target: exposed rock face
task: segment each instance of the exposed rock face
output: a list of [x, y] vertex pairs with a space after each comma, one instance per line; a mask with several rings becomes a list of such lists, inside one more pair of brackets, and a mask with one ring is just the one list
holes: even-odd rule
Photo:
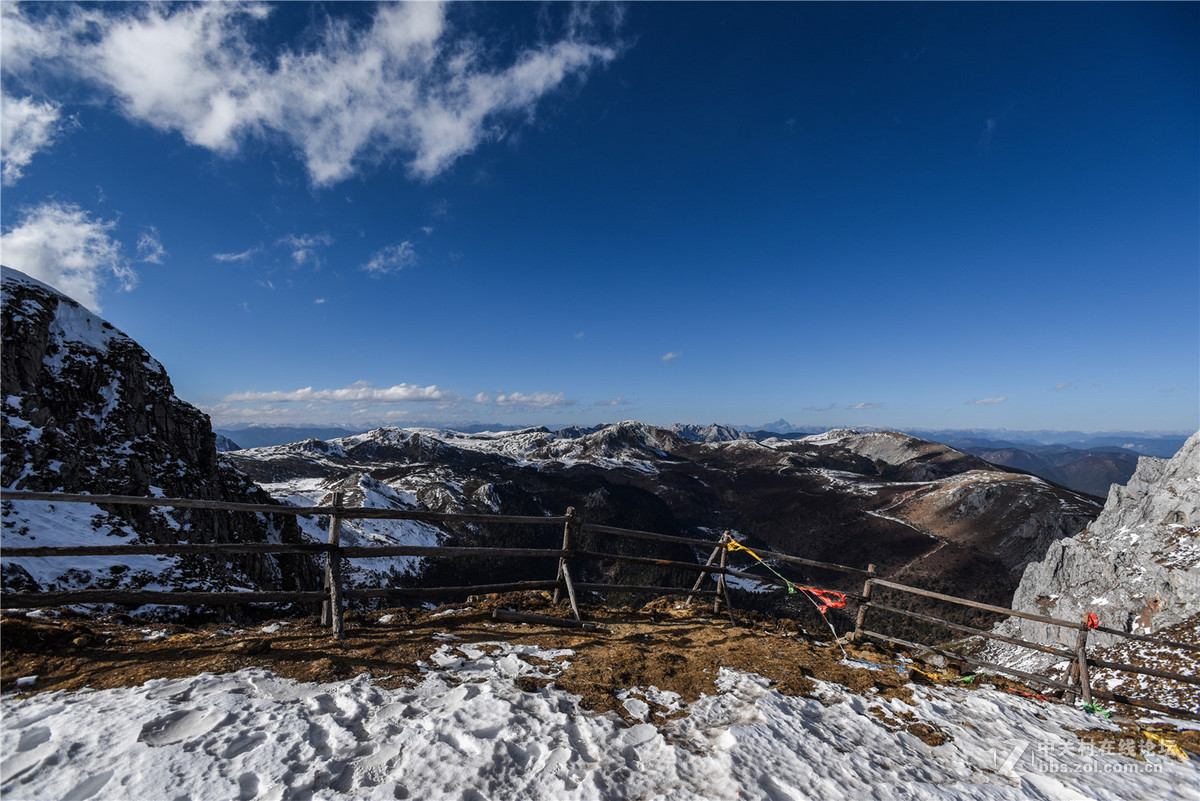
[[[236, 471], [220, 464], [210, 422], [203, 413], [176, 397], [166, 370], [132, 339], [55, 290], [15, 270], [3, 268], [2, 328], [3, 462], [0, 469], [4, 489], [190, 498], [271, 504], [270, 496]], [[292, 518], [237, 513], [63, 504], [3, 502], [3, 542], [7, 545], [85, 544], [119, 536], [145, 542], [300, 541], [302, 534]], [[95, 586], [144, 586], [151, 583], [178, 588], [242, 586], [265, 589], [295, 589], [316, 587], [317, 573], [310, 559], [245, 555], [225, 561], [202, 557], [174, 560], [139, 557], [131, 564], [45, 559], [5, 560], [4, 587], [47, 590]]]
[[[1200, 609], [1200, 431], [1170, 460], [1142, 456], [1128, 485], [1111, 487], [1107, 502], [1097, 519], [1076, 537], [1052, 543], [1044, 559], [1027, 567], [1014, 597], [1013, 608], [1075, 622], [1088, 612], [1096, 612], [1105, 626], [1145, 635], [1195, 616]], [[1013, 618], [1001, 625], [1023, 638], [1048, 644], [1073, 644], [1074, 631]], [[1110, 645], [1119, 639], [1110, 635], [1092, 634], [1098, 646]], [[1023, 665], [1054, 661], [1023, 656]]]

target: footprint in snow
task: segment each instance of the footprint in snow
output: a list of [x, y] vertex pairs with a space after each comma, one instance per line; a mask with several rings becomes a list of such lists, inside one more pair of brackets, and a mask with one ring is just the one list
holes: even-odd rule
[[214, 711], [205, 713], [199, 710], [181, 710], [173, 712], [150, 721], [143, 725], [137, 740], [151, 746], [164, 746], [201, 736], [226, 723], [230, 716], [226, 713]]
[[113, 770], [107, 770], [90, 776], [77, 784], [62, 797], [62, 801], [83, 801], [96, 795], [107, 783], [112, 778]]

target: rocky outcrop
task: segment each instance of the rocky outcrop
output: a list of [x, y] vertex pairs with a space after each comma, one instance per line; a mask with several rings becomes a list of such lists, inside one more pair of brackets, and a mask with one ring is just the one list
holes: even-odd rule
[[[1020, 610], [1075, 622], [1091, 611], [1098, 614], [1104, 626], [1144, 635], [1194, 617], [1200, 609], [1200, 431], [1170, 460], [1142, 456], [1132, 477], [1126, 486], [1113, 485], [1101, 514], [1080, 535], [1053, 543], [1044, 559], [1027, 567], [1015, 595], [1013, 607]], [[1070, 645], [1075, 640], [1073, 631], [1013, 618], [1001, 625], [1009, 632], [1038, 643]], [[1097, 646], [1111, 645], [1117, 637], [1093, 633]], [[1048, 661], [1023, 656], [1025, 665]]]
[[[235, 470], [221, 464], [208, 417], [176, 396], [166, 370], [132, 339], [57, 291], [15, 270], [3, 269], [1, 370], [3, 459], [0, 472], [4, 489], [190, 498], [271, 504], [269, 496]], [[3, 502], [4, 545], [81, 544], [117, 537], [146, 542], [300, 541], [302, 534], [292, 518], [235, 513], [61, 504]], [[137, 565], [81, 561], [75, 566], [58, 559], [17, 559], [4, 562], [4, 587], [47, 590], [95, 586], [142, 586], [153, 584], [174, 588], [219, 588], [238, 586], [266, 589], [295, 589], [316, 587], [317, 571], [308, 558], [249, 556], [232, 557], [230, 563], [200, 557], [176, 560], [140, 559]]]

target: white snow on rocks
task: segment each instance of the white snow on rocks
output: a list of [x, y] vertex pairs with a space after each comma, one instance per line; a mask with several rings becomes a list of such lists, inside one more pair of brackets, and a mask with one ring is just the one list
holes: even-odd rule
[[[1036, 704], [990, 689], [914, 688], [914, 707], [895, 699], [853, 695], [838, 685], [818, 683], [819, 699], [783, 696], [757, 675], [721, 670], [717, 695], [703, 696], [672, 722], [630, 725], [614, 716], [582, 711], [577, 699], [550, 686], [527, 693], [512, 681], [522, 676], [553, 678], [570, 652], [491, 643], [439, 647], [423, 679], [401, 689], [383, 689], [365, 674], [349, 681], [314, 685], [281, 679], [261, 669], [149, 682], [138, 688], [3, 697], [1, 791], [6, 799], [495, 799], [821, 799], [906, 797], [928, 799], [1129, 799], [1189, 797], [1200, 780], [1198, 767], [1153, 754], [1141, 761], [1088, 747], [1070, 730], [1114, 725], [1061, 705]], [[953, 739], [934, 747], [885, 722], [909, 719], [940, 727]], [[668, 694], [632, 688], [624, 700], [636, 702], [678, 706]]]

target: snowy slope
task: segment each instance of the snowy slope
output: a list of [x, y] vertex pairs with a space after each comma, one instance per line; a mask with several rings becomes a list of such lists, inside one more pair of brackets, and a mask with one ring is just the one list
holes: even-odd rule
[[[1137, 759], [1098, 749], [1080, 740], [1073, 729], [1116, 729], [1116, 725], [1065, 706], [1030, 701], [990, 689], [914, 688], [914, 703], [851, 694], [839, 685], [817, 681], [816, 698], [783, 696], [759, 676], [721, 669], [717, 695], [703, 696], [675, 719], [634, 725], [581, 709], [577, 699], [550, 686], [525, 692], [515, 682], [554, 676], [571, 653], [498, 643], [444, 644], [431, 658], [424, 678], [396, 690], [383, 689], [365, 674], [338, 684], [307, 684], [279, 678], [261, 669], [150, 682], [136, 688], [3, 698], [3, 792], [5, 799], [132, 799], [193, 798], [281, 799], [402, 798], [437, 799], [798, 799], [1194, 799], [1200, 768], [1156, 752]], [[919, 726], [948, 735], [944, 744], [932, 746], [905, 730]], [[652, 688], [632, 688], [625, 706], [637, 712], [640, 694], [673, 705]]]

